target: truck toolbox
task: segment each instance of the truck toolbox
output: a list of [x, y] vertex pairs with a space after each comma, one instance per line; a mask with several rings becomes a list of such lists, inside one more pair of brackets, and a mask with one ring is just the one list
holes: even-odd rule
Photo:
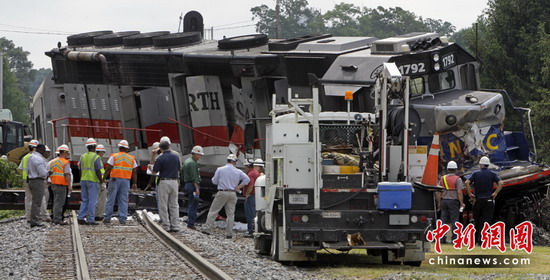
[[407, 210], [411, 209], [412, 193], [413, 188], [411, 183], [401, 182], [382, 182], [378, 184], [378, 209], [383, 210]]
[[363, 173], [358, 173], [356, 174], [322, 174], [323, 184], [323, 188], [361, 188], [363, 181]]

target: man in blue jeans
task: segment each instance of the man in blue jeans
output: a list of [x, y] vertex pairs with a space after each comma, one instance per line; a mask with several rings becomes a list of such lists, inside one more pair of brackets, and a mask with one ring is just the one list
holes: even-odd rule
[[99, 189], [99, 184], [104, 182], [101, 174], [102, 164], [100, 157], [95, 152], [97, 144], [94, 138], [89, 138], [85, 145], [88, 151], [88, 152], [82, 155], [78, 164], [81, 172], [80, 184], [81, 186], [81, 205], [77, 219], [79, 224], [85, 224], [96, 225], [95, 220], [95, 209], [97, 201]]
[[204, 154], [202, 146], [194, 146], [191, 152], [192, 156], [185, 160], [183, 167], [184, 191], [188, 198], [188, 216], [187, 227], [191, 229], [196, 229], [195, 225], [197, 208], [198, 208], [198, 200], [200, 192], [199, 186], [201, 179], [199, 172], [199, 167], [198, 162]]
[[119, 149], [119, 153], [114, 154], [109, 158], [107, 167], [104, 175], [104, 179], [110, 177], [105, 214], [103, 223], [110, 223], [113, 213], [115, 201], [118, 203], [118, 217], [120, 225], [126, 224], [128, 212], [128, 198], [131, 180], [132, 180], [132, 189], [137, 191], [137, 168], [138, 166], [134, 156], [127, 153], [129, 149], [129, 143], [125, 140], [121, 140], [118, 145]]

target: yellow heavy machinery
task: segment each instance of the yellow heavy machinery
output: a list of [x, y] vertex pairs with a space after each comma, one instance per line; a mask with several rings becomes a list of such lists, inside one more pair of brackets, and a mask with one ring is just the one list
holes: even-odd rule
[[6, 155], [10, 161], [19, 164], [23, 156], [29, 151], [28, 149], [29, 139], [25, 139], [26, 132], [28, 128], [25, 124], [12, 120], [11, 113], [8, 109], [0, 109], [0, 155]]

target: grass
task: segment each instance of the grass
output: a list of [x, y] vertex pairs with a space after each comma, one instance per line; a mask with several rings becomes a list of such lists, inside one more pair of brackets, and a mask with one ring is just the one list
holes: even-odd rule
[[2, 220], [17, 217], [26, 215], [24, 210], [0, 210], [0, 220]]
[[393, 274], [399, 274], [397, 278], [404, 279], [462, 279], [476, 277], [496, 279], [524, 279], [530, 274], [547, 274], [550, 278], [550, 247], [534, 246], [532, 254], [528, 254], [523, 251], [510, 251], [508, 244], [506, 253], [502, 253], [496, 249], [483, 250], [478, 246], [468, 253], [467, 249], [457, 250], [449, 244], [442, 245], [443, 251], [442, 256], [447, 255], [516, 255], [519, 257], [526, 257], [530, 258], [530, 265], [520, 267], [474, 268], [447, 267], [436, 265], [431, 265], [427, 262], [430, 258], [437, 257], [438, 253], [426, 253], [426, 260], [422, 263], [421, 267], [415, 267], [400, 265], [382, 265], [380, 257], [368, 256], [364, 250], [353, 250], [346, 255], [339, 256], [337, 264], [330, 265], [330, 259], [335, 257], [327, 253], [322, 253], [318, 254], [318, 258], [321, 263], [320, 268], [321, 271], [334, 277], [339, 278], [344, 276], [359, 279], [373, 279]]

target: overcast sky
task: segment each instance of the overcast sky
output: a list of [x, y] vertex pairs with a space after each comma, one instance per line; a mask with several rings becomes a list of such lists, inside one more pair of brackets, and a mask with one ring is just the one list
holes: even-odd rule
[[[180, 14], [192, 10], [202, 13], [206, 29], [214, 26], [214, 37], [246, 35], [255, 32], [250, 8], [263, 4], [274, 7], [275, 0], [212, 0], [180, 1], [158, 0], [153, 1], [141, 0], [96, 0], [92, 1], [48, 0], [23, 0], [16, 1], [0, 0], [0, 37], [7, 38], [31, 53], [29, 58], [33, 63], [35, 68], [51, 68], [51, 61], [43, 52], [53, 49], [60, 40], [66, 46], [66, 35], [56, 35], [57, 33], [72, 34], [100, 30], [126, 31], [133, 30], [144, 32], [168, 30], [177, 33]], [[381, 5], [386, 8], [398, 6], [425, 18], [441, 19], [452, 23], [459, 29], [471, 26], [487, 6], [487, 0], [464, 0], [460, 1], [440, 0], [346, 0], [341, 1], [319, 0], [309, 0], [309, 6], [320, 9], [323, 13], [333, 8], [335, 4], [342, 2], [352, 3], [362, 7], [374, 8]], [[37, 32], [56, 34], [33, 34]]]

